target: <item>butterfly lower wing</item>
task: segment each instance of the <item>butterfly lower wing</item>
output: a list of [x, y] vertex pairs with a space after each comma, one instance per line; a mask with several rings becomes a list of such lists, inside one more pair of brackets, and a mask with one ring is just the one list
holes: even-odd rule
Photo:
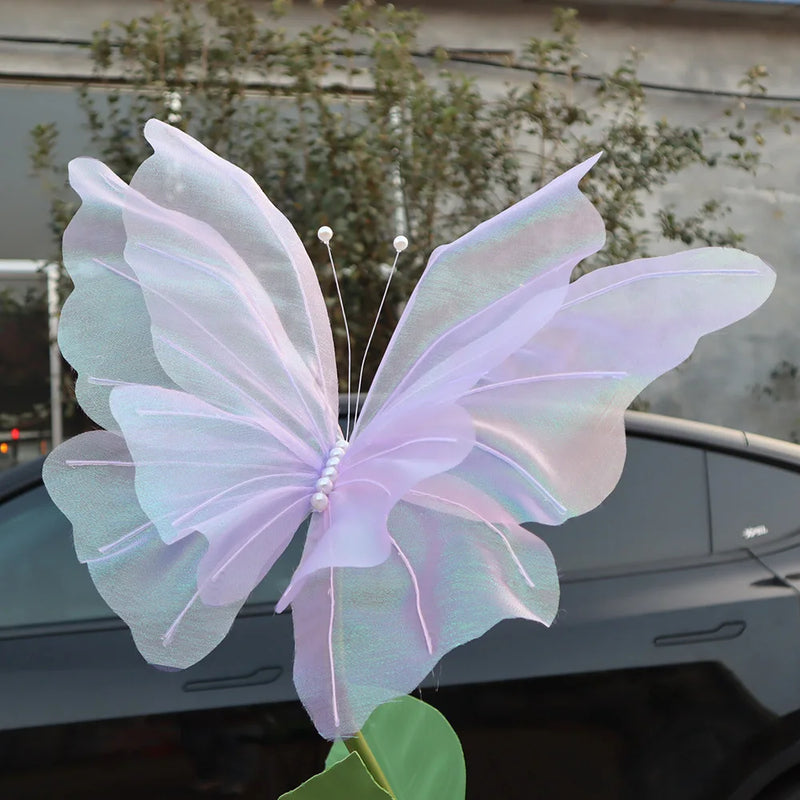
[[452, 473], [484, 487], [519, 518], [554, 524], [595, 507], [615, 487], [625, 456], [624, 412], [635, 397], [652, 381], [689, 357], [700, 337], [747, 316], [767, 299], [775, 282], [772, 270], [757, 257], [735, 250], [706, 248], [659, 258], [639, 260], [591, 272], [570, 286], [561, 309], [524, 347], [490, 373], [458, 402], [471, 416], [476, 430], [476, 449]]
[[294, 678], [297, 691], [321, 735], [330, 739], [349, 736], [359, 729], [375, 706], [413, 690], [447, 652], [485, 632], [504, 618], [521, 617], [549, 625], [558, 606], [558, 579], [552, 556], [543, 542], [508, 519], [498, 524], [487, 522], [492, 501], [469, 488], [466, 497], [435, 481], [412, 493], [394, 508], [389, 521], [393, 553], [380, 565], [369, 569], [337, 568], [317, 571], [292, 605], [296, 647]]
[[197, 596], [197, 570], [207, 550], [207, 541], [198, 533], [193, 533], [170, 545], [164, 543], [148, 516], [142, 511], [135, 488], [133, 460], [121, 436], [104, 430], [78, 436], [61, 445], [45, 463], [43, 475], [48, 491], [73, 524], [76, 551], [80, 560], [86, 563], [99, 592], [110, 606], [130, 627], [138, 649], [149, 662], [160, 666], [184, 668], [201, 659], [224, 638], [245, 599], [223, 606], [206, 605]]

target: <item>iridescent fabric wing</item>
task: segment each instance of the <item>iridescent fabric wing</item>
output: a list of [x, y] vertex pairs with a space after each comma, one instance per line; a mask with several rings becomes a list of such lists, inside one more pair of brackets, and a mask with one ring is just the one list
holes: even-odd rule
[[378, 412], [401, 402], [407, 409], [418, 400], [421, 405], [453, 399], [533, 335], [559, 307], [575, 264], [602, 247], [606, 234], [599, 214], [578, 188], [578, 183], [600, 156], [596, 156], [560, 176], [534, 194], [487, 221], [450, 244], [436, 249], [407, 305], [368, 394], [355, 432], [361, 431]]
[[[446, 651], [480, 635], [505, 616], [519, 616], [550, 624], [556, 609], [557, 575], [546, 546], [517, 525], [529, 519], [555, 525], [600, 503], [619, 478], [625, 451], [623, 413], [631, 401], [651, 380], [687, 358], [700, 336], [748, 315], [770, 295], [775, 275], [761, 260], [738, 251], [714, 249], [634, 262], [599, 270], [567, 286], [568, 275], [591, 239], [582, 226], [592, 225], [577, 191], [578, 170], [546, 188], [544, 207], [579, 244], [575, 253], [555, 258], [543, 272], [531, 265], [531, 281], [507, 287], [503, 298], [493, 295], [495, 273], [486, 262], [483, 279], [489, 290], [487, 304], [419, 348], [414, 309], [435, 308], [435, 299], [424, 296], [430, 272], [445, 285], [458, 283], [457, 266], [434, 255], [416, 293], [416, 303], [400, 322], [366, 406], [369, 412], [353, 443], [385, 425], [384, 418], [467, 411], [475, 434], [469, 455], [445, 473], [432, 476], [411, 487], [389, 515], [386, 536], [392, 547], [386, 562], [370, 570], [331, 568], [315, 573], [292, 601], [297, 647], [294, 683], [323, 735], [344, 737], [360, 727], [374, 704], [413, 688]], [[487, 262], [484, 246], [506, 252], [494, 233], [526, 239], [518, 225], [505, 228], [501, 215], [450, 246], [468, 262], [472, 256]], [[310, 561], [326, 536], [312, 522], [302, 563]], [[401, 609], [402, 626], [390, 625], [394, 608]], [[536, 194], [526, 202], [536, 225]]]
[[328, 408], [337, 408], [338, 386], [331, 332], [326, 309], [314, 268], [300, 240], [286, 217], [278, 211], [248, 174], [212, 152], [179, 130], [151, 119], [145, 126], [145, 135], [155, 153], [143, 163], [132, 179], [131, 186], [160, 206], [181, 212], [214, 228], [238, 256], [263, 287], [267, 287], [276, 313], [289, 340], [325, 393]]
[[[392, 553], [381, 565], [368, 569], [346, 568], [321, 570], [313, 574], [292, 604], [296, 646], [294, 677], [297, 691], [322, 736], [332, 739], [348, 736], [359, 729], [376, 705], [413, 690], [447, 652], [469, 640], [479, 637], [502, 619], [519, 617], [550, 625], [558, 609], [558, 574], [550, 552], [542, 541], [516, 524], [509, 514], [481, 492], [444, 475], [419, 485], [394, 507], [389, 520]], [[450, 501], [435, 500], [441, 494], [453, 494], [463, 489], [469, 497], [469, 509]]]
[[[169, 667], [183, 667], [200, 659], [218, 644], [227, 633], [244, 600], [224, 606], [207, 606], [195, 600], [197, 569], [207, 550], [207, 540], [196, 532], [167, 546], [139, 504], [134, 484], [133, 462], [122, 437], [110, 432], [96, 431], [75, 437], [57, 448], [44, 464], [44, 478], [51, 496], [72, 522], [77, 555], [86, 564], [95, 583], [107, 603], [130, 627], [138, 649], [149, 663]], [[70, 461], [80, 461], [85, 465], [77, 468], [67, 466]], [[95, 493], [103, 498], [102, 504], [90, 502]], [[112, 471], [108, 465], [111, 461], [117, 464]]]
[[[181, 159], [181, 147], [191, 150], [197, 180], [216, 169], [217, 193], [205, 192], [190, 210], [194, 217], [161, 205], [120, 181], [100, 163], [82, 158], [70, 164], [71, 181], [84, 203], [65, 234], [65, 262], [77, 286], [61, 317], [60, 338], [66, 355], [78, 371], [82, 402], [107, 429], [119, 432], [126, 455], [116, 458], [93, 456], [93, 441], [82, 437], [57, 449], [47, 461], [46, 486], [68, 515], [78, 515], [75, 531], [78, 553], [94, 552], [81, 541], [89, 530], [61, 487], [79, 487], [84, 508], [91, 508], [127, 547], [110, 546], [94, 576], [100, 591], [133, 627], [138, 644], [158, 638], [159, 663], [187, 667], [203, 654], [176, 633], [186, 619], [200, 618], [206, 608], [211, 626], [233, 617], [214, 610], [225, 604], [237, 608], [274, 562], [309, 510], [309, 499], [323, 459], [339, 432], [330, 376], [335, 374], [330, 333], [318, 284], [307, 288], [310, 264], [297, 256], [301, 244], [283, 217], [230, 165], [223, 169], [218, 159], [183, 134], [150, 124], [156, 146], [172, 147], [168, 158]], [[179, 546], [152, 556], [169, 561], [190, 540], [204, 551], [196, 557], [193, 594], [165, 629], [161, 615], [144, 629], [143, 616], [123, 602], [139, 603], [135, 590], [121, 596], [115, 586], [145, 573], [130, 566], [130, 556], [155, 531], [162, 543]], [[273, 262], [283, 257], [284, 279], [265, 290], [240, 254], [256, 221], [271, 232], [255, 242], [269, 247]], [[106, 508], [105, 495], [120, 482], [135, 492], [136, 506], [150, 522], [145, 533], [131, 526], [121, 506]], [[214, 200], [227, 194], [237, 196], [232, 212], [220, 215], [224, 236], [201, 217], [212, 221]], [[156, 193], [152, 169], [145, 164], [139, 185]], [[292, 343], [283, 320], [291, 320], [300, 345]]]
[[70, 167], [70, 183], [82, 199], [82, 204], [63, 235], [63, 259], [75, 287], [65, 302], [60, 317], [58, 340], [63, 356], [77, 369], [76, 396], [83, 410], [99, 425], [108, 430], [118, 430], [118, 425], [110, 411], [108, 400], [111, 389], [120, 383], [138, 383], [176, 388], [155, 355], [144, 296], [132, 270], [123, 258], [126, 236], [120, 204], [109, 200], [110, 188], [102, 184], [107, 179], [113, 186], [119, 182], [113, 174], [93, 162], [78, 159]]
[[651, 381], [688, 358], [700, 337], [747, 316], [767, 299], [775, 283], [774, 272], [759, 258], [733, 249], [708, 248], [607, 267], [584, 276], [570, 286], [559, 311], [525, 346], [488, 374], [458, 401], [468, 411], [476, 429], [476, 448], [453, 472], [497, 498], [517, 519], [556, 524], [596, 507], [616, 485], [625, 459], [624, 410]]

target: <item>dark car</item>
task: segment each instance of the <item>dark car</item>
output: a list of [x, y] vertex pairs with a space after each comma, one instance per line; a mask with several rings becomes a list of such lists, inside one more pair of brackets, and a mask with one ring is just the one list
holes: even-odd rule
[[[800, 797], [800, 446], [722, 428], [628, 412], [628, 460], [618, 488], [599, 508], [560, 527], [529, 526], [550, 543], [562, 576], [562, 607], [551, 629], [520, 620], [502, 622], [483, 637], [450, 653], [421, 687], [421, 696], [442, 710], [459, 733], [468, 759], [468, 797], [777, 800]], [[142, 660], [127, 629], [105, 605], [73, 551], [69, 523], [51, 503], [42, 484], [40, 459], [0, 475], [0, 797], [71, 797], [69, 779], [78, 764], [84, 773], [74, 797], [137, 796], [146, 789], [158, 797], [176, 797], [196, 779], [198, 788], [226, 786], [225, 772], [238, 771], [237, 786], [263, 798], [292, 787], [319, 767], [324, 751], [297, 702], [291, 678], [293, 647], [290, 615], [272, 611], [298, 558], [298, 542], [253, 594], [225, 641], [203, 661], [182, 673], [156, 670]]]

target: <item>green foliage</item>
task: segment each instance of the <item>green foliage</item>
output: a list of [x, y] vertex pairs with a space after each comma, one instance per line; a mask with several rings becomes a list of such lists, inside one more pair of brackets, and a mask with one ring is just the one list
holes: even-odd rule
[[[531, 40], [515, 65], [515, 82], [499, 98], [488, 99], [474, 80], [460, 72], [443, 51], [420, 57], [415, 39], [421, 15], [368, 0], [351, 0], [325, 16], [328, 21], [291, 35], [279, 26], [284, 3], [272, 2], [267, 19], [258, 19], [246, 0], [171, 0], [163, 11], [127, 22], [106, 25], [94, 34], [91, 49], [96, 75], [79, 93], [96, 154], [126, 180], [149, 153], [140, 130], [151, 115], [176, 124], [253, 175], [275, 204], [291, 219], [316, 263], [332, 317], [339, 354], [344, 353], [344, 334], [325, 254], [314, 234], [321, 224], [331, 225], [356, 356], [362, 352], [383, 290], [394, 235], [404, 228], [411, 242], [392, 287], [365, 374], [372, 375], [403, 305], [433, 247], [460, 234], [588, 155], [606, 151], [584, 188], [604, 217], [609, 234], [606, 248], [588, 267], [644, 254], [660, 236], [691, 243], [739, 243], [736, 233], [716, 226], [725, 210], [710, 197], [685, 220], [670, 208], [657, 215], [647, 213], [647, 196], [689, 167], [756, 170], [765, 127], [746, 124], [744, 100], [735, 104], [717, 130], [648, 119], [645, 90], [637, 78], [639, 55], [632, 51], [612, 73], [590, 77], [582, 74], [576, 12], [557, 10], [551, 36]], [[50, 123], [33, 130], [32, 163], [52, 191], [52, 228], [59, 237], [75, 205], [63, 189], [63, 171], [55, 156], [57, 128]], [[744, 94], [762, 93], [765, 70], [755, 67], [745, 76]], [[765, 118], [764, 125], [789, 122]]]
[[370, 775], [357, 753], [352, 753], [321, 773], [314, 776], [295, 789], [282, 795], [278, 800], [390, 800], [390, 795], [378, 786]]
[[[362, 733], [381, 768], [397, 800], [463, 800], [466, 790], [466, 777], [463, 753], [458, 737], [447, 721], [436, 709], [413, 697], [405, 696], [379, 706], [370, 716], [363, 728]], [[344, 742], [335, 742], [326, 761], [326, 765], [329, 769], [348, 755]]]
[[[769, 371], [767, 383], [763, 384], [756, 384], [751, 387], [751, 397], [758, 402], [775, 402], [796, 409], [800, 395], [800, 367], [792, 361], [782, 359]], [[800, 418], [794, 413], [789, 423], [789, 432], [782, 437], [789, 441], [800, 444]]]

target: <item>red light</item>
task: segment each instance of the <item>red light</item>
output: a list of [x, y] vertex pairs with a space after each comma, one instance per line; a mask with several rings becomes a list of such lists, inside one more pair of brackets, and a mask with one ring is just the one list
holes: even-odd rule
[[20, 436], [20, 432], [18, 428], [12, 428], [11, 431], [11, 436], [12, 440], [19, 440]]

